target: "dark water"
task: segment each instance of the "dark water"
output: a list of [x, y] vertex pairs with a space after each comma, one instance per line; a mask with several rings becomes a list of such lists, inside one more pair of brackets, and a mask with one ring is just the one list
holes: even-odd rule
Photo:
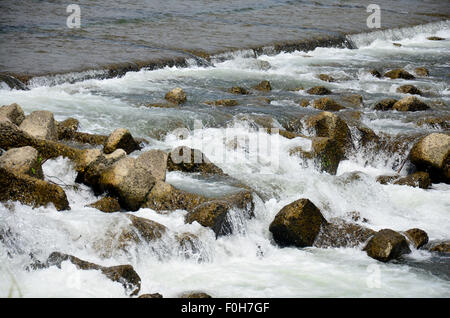
[[[226, 51], [238, 48], [258, 47], [271, 44], [307, 40], [318, 37], [337, 37], [347, 33], [357, 33], [373, 31], [367, 27], [366, 20], [370, 13], [366, 12], [367, 6], [374, 1], [302, 0], [247, 0], [215, 1], [207, 0], [129, 1], [76, 1], [81, 10], [81, 29], [69, 29], [65, 23], [69, 14], [65, 10], [72, 1], [40, 1], [26, 0], [22, 1], [0, 1], [0, 71], [21, 74], [42, 74], [98, 68], [116, 63], [144, 62], [165, 59], [189, 57], [189, 53]], [[382, 29], [426, 23], [450, 17], [450, 8], [447, 1], [436, 0], [426, 1], [394, 1], [378, 0], [381, 10], [381, 25]]]

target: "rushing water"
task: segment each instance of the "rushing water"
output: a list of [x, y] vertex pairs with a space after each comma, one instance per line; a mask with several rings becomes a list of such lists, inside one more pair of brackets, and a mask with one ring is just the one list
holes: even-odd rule
[[[87, 187], [66, 188], [72, 210], [58, 213], [53, 207], [33, 209], [18, 203], [0, 205], [0, 229], [8, 228], [17, 235], [15, 246], [1, 245], [0, 296], [8, 296], [10, 286], [19, 286], [22, 296], [86, 296], [125, 297], [122, 285], [111, 282], [97, 271], [80, 271], [66, 261], [60, 270], [56, 267], [28, 272], [23, 269], [30, 261], [29, 253], [43, 261], [52, 251], [60, 251], [103, 265], [132, 264], [142, 279], [141, 293], [159, 292], [168, 298], [187, 290], [202, 290], [216, 297], [450, 297], [450, 265], [448, 257], [433, 255], [429, 252], [415, 249], [400, 262], [384, 264], [371, 259], [359, 248], [279, 248], [273, 242], [268, 228], [276, 213], [285, 205], [299, 198], [308, 198], [318, 206], [326, 218], [339, 217], [351, 220], [347, 213], [356, 210], [369, 221], [364, 225], [376, 230], [387, 228], [401, 231], [416, 227], [426, 230], [431, 240], [449, 239], [450, 185], [434, 184], [430, 190], [394, 185], [381, 185], [375, 181], [376, 176], [395, 172], [407, 153], [372, 152], [358, 149], [339, 165], [337, 176], [321, 172], [294, 156], [289, 156], [289, 149], [296, 146], [309, 147], [308, 140], [299, 137], [291, 140], [280, 137], [277, 145], [279, 165], [270, 165], [264, 159], [264, 153], [245, 154], [245, 149], [228, 147], [234, 136], [245, 136], [253, 142], [258, 138], [258, 119], [270, 116], [280, 128], [294, 119], [319, 112], [311, 107], [299, 107], [298, 101], [312, 97], [296, 87], [328, 86], [335, 95], [356, 94], [363, 96], [364, 104], [339, 112], [343, 117], [356, 110], [361, 112], [361, 122], [376, 132], [394, 135], [437, 131], [436, 127], [419, 126], [415, 123], [419, 115], [394, 112], [377, 112], [372, 109], [373, 102], [383, 98], [404, 96], [396, 92], [397, 86], [412, 83], [426, 93], [422, 99], [433, 107], [426, 115], [446, 116], [450, 114], [449, 72], [450, 66], [450, 25], [448, 21], [403, 30], [379, 32], [376, 37], [365, 34], [347, 38], [358, 48], [317, 48], [309, 52], [282, 53], [255, 57], [247, 51], [213, 57], [211, 66], [202, 67], [193, 62], [187, 68], [167, 67], [158, 70], [131, 72], [120, 78], [62, 83], [52, 77], [37, 78], [30, 83], [28, 92], [0, 88], [0, 104], [19, 103], [26, 113], [43, 109], [52, 111], [58, 121], [72, 116], [81, 122], [81, 131], [106, 134], [119, 127], [129, 128], [134, 136], [147, 138], [151, 142], [143, 151], [154, 148], [168, 150], [179, 145], [202, 146], [205, 154], [228, 174], [255, 190], [255, 219], [234, 221], [238, 233], [216, 239], [213, 232], [196, 224], [184, 224], [185, 210], [162, 215], [146, 208], [139, 210], [136, 215], [154, 220], [168, 227], [170, 233], [153, 245], [138, 245], [125, 252], [107, 248], [107, 240], [127, 224], [123, 214], [105, 214], [85, 206], [97, 199]], [[175, 186], [209, 195], [236, 191], [234, 185], [178, 172], [169, 172], [166, 180]], [[384, 71], [399, 66], [411, 71], [420, 66], [428, 67], [432, 76], [411, 81], [376, 78], [365, 72], [373, 67]], [[72, 185], [76, 176], [71, 162], [62, 158], [45, 162], [44, 171], [46, 178]], [[146, 107], [150, 103], [162, 102], [165, 92], [178, 85], [188, 94], [188, 103], [179, 108]], [[257, 95], [239, 96], [228, 94], [226, 89], [237, 85], [249, 87], [263, 80], [269, 80], [274, 90]], [[201, 242], [189, 257], [177, 248], [171, 234], [185, 232], [196, 234]], [[241, 104], [229, 108], [207, 106], [203, 101], [234, 97]], [[325, 84], [316, 77], [320, 72], [332, 75], [338, 81]], [[185, 126], [192, 132], [182, 140], [173, 130]], [[427, 41], [429, 35], [445, 37], [446, 41]], [[362, 171], [361, 178], [349, 178], [349, 172]], [[222, 160], [224, 154], [237, 157], [236, 161]], [[266, 104], [257, 97], [271, 98], [270, 104]], [[380, 285], [370, 284], [376, 274]], [[204, 126], [194, 130], [195, 120]], [[299, 126], [298, 132], [309, 134]], [[401, 47], [392, 45], [393, 41], [400, 43]], [[12, 295], [19, 296], [17, 288]]]

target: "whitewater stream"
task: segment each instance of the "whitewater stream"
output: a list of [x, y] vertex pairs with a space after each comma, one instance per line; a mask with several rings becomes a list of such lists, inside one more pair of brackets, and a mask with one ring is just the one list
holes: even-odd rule
[[[257, 143], [263, 134], [261, 122], [271, 117], [273, 126], [281, 128], [318, 111], [312, 107], [299, 107], [300, 100], [315, 98], [305, 92], [308, 87], [323, 85], [332, 90], [335, 96], [358, 94], [363, 97], [363, 106], [346, 105], [347, 109], [338, 113], [346, 118], [356, 111], [360, 112], [360, 122], [376, 132], [391, 135], [438, 132], [440, 127], [417, 125], [418, 113], [382, 112], [373, 110], [373, 103], [385, 97], [401, 98], [406, 95], [395, 92], [400, 85], [412, 84], [426, 93], [420, 98], [432, 107], [427, 116], [450, 116], [450, 20], [398, 30], [348, 36], [348, 40], [354, 48], [317, 48], [313, 51], [254, 55], [251, 50], [213, 56], [207, 66], [192, 59], [188, 67], [166, 67], [161, 69], [130, 72], [119, 78], [80, 80], [87, 74], [75, 73], [58, 76], [37, 77], [31, 80], [26, 91], [12, 90], [5, 86], [0, 87], [0, 105], [19, 104], [27, 114], [36, 110], [50, 110], [58, 121], [73, 117], [80, 121], [79, 131], [107, 135], [117, 128], [128, 128], [134, 136], [146, 138], [150, 143], [133, 157], [150, 149], [170, 150], [180, 145], [201, 149], [209, 159], [231, 176], [254, 191], [255, 217], [249, 220], [233, 219], [234, 234], [216, 238], [213, 231], [196, 223], [184, 224], [185, 211], [179, 210], [163, 214], [149, 209], [141, 209], [133, 214], [156, 221], [166, 226], [171, 232], [155, 243], [135, 245], [125, 251], [108, 247], [109, 242], [129, 223], [123, 213], [108, 214], [85, 206], [100, 199], [85, 185], [75, 185], [76, 172], [70, 160], [61, 158], [47, 161], [43, 166], [46, 179], [63, 183], [72, 210], [59, 212], [52, 206], [33, 208], [14, 202], [0, 204], [0, 230], [14, 232], [14, 244], [0, 241], [0, 297], [127, 297], [121, 284], [111, 281], [98, 271], [81, 271], [69, 262], [63, 262], [61, 269], [54, 267], [33, 271], [24, 270], [31, 261], [30, 255], [43, 261], [55, 250], [106, 266], [131, 264], [143, 280], [140, 294], [157, 292], [167, 297], [175, 297], [184, 291], [199, 290], [220, 297], [450, 297], [450, 257], [412, 248], [412, 253], [395, 262], [381, 263], [369, 257], [361, 248], [280, 248], [275, 244], [268, 227], [282, 207], [300, 198], [308, 198], [319, 208], [326, 219], [338, 217], [354, 222], [348, 212], [357, 211], [368, 221], [360, 224], [375, 230], [390, 228], [397, 231], [419, 228], [427, 232], [431, 241], [450, 239], [450, 184], [433, 184], [429, 190], [397, 185], [382, 185], [376, 182], [376, 176], [395, 173], [407, 155], [407, 151], [375, 153], [358, 147], [341, 162], [336, 175], [326, 174], [298, 157], [289, 155], [289, 150], [298, 145], [306, 149], [311, 146], [306, 138], [273, 138], [273, 144], [263, 143], [258, 152], [249, 153], [245, 145], [229, 146], [236, 136]], [[208, 179], [195, 174], [168, 171], [166, 181], [178, 188], [213, 196], [237, 191], [236, 186], [222, 180]], [[400, 67], [412, 73], [416, 67], [428, 67], [431, 76], [408, 81], [374, 77], [366, 71], [374, 68], [385, 71]], [[152, 103], [163, 103], [165, 93], [175, 87], [182, 87], [188, 97], [187, 103], [179, 108], [148, 107]], [[232, 95], [226, 90], [233, 86], [250, 87], [268, 79], [273, 91], [249, 95]], [[199, 237], [201, 243], [192, 250], [181, 250], [174, 240], [174, 233], [192, 233]], [[236, 99], [240, 105], [232, 107], [217, 107], [206, 105], [205, 100]], [[337, 80], [327, 84], [316, 77], [324, 72]], [[299, 124], [293, 128], [298, 133], [312, 135]], [[427, 41], [428, 36], [440, 36], [446, 41]], [[276, 154], [276, 163], [268, 159], [269, 150]], [[350, 172], [361, 171], [360, 178], [350, 178]], [[187, 128], [185, 136], [180, 139], [179, 128]], [[354, 140], [358, 140], [357, 131], [352, 129]], [[408, 174], [406, 166], [400, 174]]]

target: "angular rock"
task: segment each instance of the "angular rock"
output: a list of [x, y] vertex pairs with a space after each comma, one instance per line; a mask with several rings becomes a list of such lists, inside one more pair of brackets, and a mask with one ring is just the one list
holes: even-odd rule
[[118, 149], [123, 149], [128, 154], [136, 150], [139, 150], [140, 148], [139, 144], [134, 140], [131, 134], [128, 129], [118, 128], [111, 133], [104, 145], [104, 149], [103, 150], [105, 154], [109, 154], [113, 152]]
[[57, 123], [54, 118], [53, 113], [46, 111], [35, 111], [26, 117], [20, 125], [20, 129], [26, 132], [30, 135], [38, 139], [42, 139], [56, 141], [58, 140], [58, 136]]
[[392, 108], [398, 101], [398, 100], [390, 98], [389, 98], [378, 101], [374, 106], [374, 109], [377, 110], [383, 111], [392, 110]]
[[404, 254], [407, 254], [411, 252], [406, 239], [403, 235], [390, 229], [384, 229], [379, 231], [371, 238], [367, 244], [364, 249], [369, 257], [373, 258], [382, 262], [387, 262], [391, 260], [399, 257]]
[[118, 198], [121, 206], [128, 210], [133, 211], [137, 211], [145, 201], [146, 197], [154, 185], [156, 181], [155, 177], [152, 174], [150, 168], [146, 165], [144, 160], [141, 160], [127, 157], [118, 161], [102, 173], [98, 181], [100, 189], [109, 193], [109, 194]]
[[12, 148], [5, 152], [0, 158], [0, 167], [1, 167], [15, 173], [20, 174], [26, 174], [32, 177], [43, 179], [44, 176], [42, 168], [42, 163], [43, 159], [39, 155], [38, 151], [33, 148], [29, 146], [18, 148]]
[[315, 86], [317, 87], [313, 87], [307, 90], [307, 93], [311, 95], [328, 95], [332, 93], [330, 90], [323, 86]]
[[388, 77], [392, 79], [401, 79], [412, 80], [416, 78], [413, 75], [406, 71], [402, 69], [394, 69], [384, 74], [384, 77]]
[[280, 210], [273, 221], [270, 225], [269, 229], [276, 243], [281, 246], [292, 246], [303, 247], [312, 246], [316, 238], [320, 231], [321, 227], [327, 223], [320, 211], [312, 202], [307, 199], [301, 199], [291, 203]]
[[419, 89], [412, 85], [403, 85], [399, 87], [398, 87], [396, 91], [399, 93], [415, 95], [422, 95], [422, 93]]
[[430, 108], [427, 104], [421, 101], [421, 100], [414, 96], [408, 96], [398, 101], [394, 104], [392, 108], [393, 110], [402, 111], [422, 111], [426, 110]]
[[423, 67], [419, 67], [415, 69], [415, 71], [416, 75], [424, 77], [428, 77], [429, 75], [429, 70], [427, 68]]
[[313, 107], [317, 109], [327, 111], [338, 111], [342, 109], [345, 109], [345, 107], [344, 107], [332, 99], [328, 97], [324, 97], [316, 100], [314, 100]]
[[439, 133], [432, 133], [422, 138], [417, 142], [415, 143], [410, 152], [409, 157], [410, 161], [421, 171], [429, 172], [432, 182], [450, 182], [450, 135]]
[[210, 161], [200, 150], [194, 149], [184, 146], [179, 146], [171, 151], [168, 157], [167, 163], [167, 167], [168, 171], [198, 172], [205, 174], [213, 174], [224, 175], [223, 171], [218, 167], [212, 163]]
[[107, 267], [102, 266], [82, 260], [74, 256], [57, 252], [53, 252], [48, 258], [45, 267], [56, 266], [61, 269], [61, 264], [65, 261], [69, 261], [73, 264], [79, 269], [84, 270], [99, 270], [107, 277], [112, 281], [121, 283], [129, 295], [133, 296], [138, 294], [141, 286], [141, 280], [139, 276], [135, 271], [131, 265], [123, 265]]
[[428, 236], [426, 232], [420, 229], [416, 228], [405, 231], [405, 234], [410, 241], [412, 242], [416, 249], [418, 249], [422, 247], [427, 244], [429, 240]]
[[24, 113], [22, 109], [18, 104], [14, 103], [13, 104], [0, 107], [0, 117], [4, 117], [8, 118], [11, 122], [18, 126], [22, 123], [25, 118], [25, 117]]
[[0, 168], [0, 202], [10, 201], [18, 201], [24, 204], [35, 207], [46, 206], [52, 202], [58, 211], [65, 210], [69, 210], [70, 208], [65, 192], [60, 186], [23, 174], [15, 173], [1, 167]]
[[263, 80], [257, 85], [253, 87], [253, 89], [261, 91], [271, 91], [272, 89], [270, 82], [266, 80]]
[[120, 212], [121, 210], [120, 204], [116, 198], [109, 197], [105, 197], [89, 205], [88, 206], [96, 209], [103, 212], [108, 213], [116, 212]]
[[185, 92], [179, 87], [172, 90], [165, 95], [165, 99], [175, 104], [182, 104], [186, 102], [187, 98]]
[[168, 155], [167, 153], [161, 150], [153, 149], [155, 150], [150, 150], [142, 154], [138, 157], [138, 161], [144, 164], [153, 176], [157, 181], [165, 181], [166, 175]]

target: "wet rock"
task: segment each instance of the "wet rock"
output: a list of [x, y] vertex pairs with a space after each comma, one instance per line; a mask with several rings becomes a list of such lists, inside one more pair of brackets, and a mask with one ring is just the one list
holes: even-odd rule
[[139, 156], [138, 161], [144, 163], [146, 167], [157, 181], [165, 181], [166, 177], [168, 154], [162, 150], [154, 149], [145, 152]]
[[444, 116], [440, 117], [435, 117], [423, 118], [418, 120], [417, 123], [418, 126], [427, 126], [431, 127], [435, 129], [446, 130], [450, 130], [450, 116]]
[[380, 137], [371, 129], [367, 127], [363, 126], [358, 126], [355, 128], [359, 131], [360, 135], [358, 140], [358, 144], [363, 147], [374, 146], [375, 146], [379, 143], [380, 139]]
[[20, 174], [26, 174], [32, 177], [43, 179], [44, 176], [41, 164], [43, 159], [39, 155], [38, 151], [33, 148], [29, 146], [18, 148], [12, 148], [5, 152], [0, 158], [0, 167], [1, 167], [15, 173]]
[[421, 171], [429, 172], [432, 182], [450, 182], [450, 135], [439, 133], [432, 133], [422, 138], [417, 142], [415, 143], [410, 152], [409, 157], [410, 161]]
[[337, 143], [340, 147], [344, 149], [351, 144], [351, 134], [348, 125], [340, 117], [333, 113], [325, 111], [317, 115], [310, 117], [306, 122], [307, 127], [314, 130], [317, 137], [326, 137], [330, 138], [335, 139]]
[[440, 242], [442, 243], [433, 244], [433, 245], [430, 249], [430, 251], [434, 252], [445, 253], [450, 253], [450, 242]]
[[198, 236], [195, 235], [190, 233], [184, 233], [174, 236], [177, 241], [179, 245], [179, 253], [183, 255], [184, 257], [188, 259], [195, 255], [196, 257], [197, 255], [197, 261], [201, 262], [203, 260], [200, 254], [201, 254], [201, 250], [200, 250], [199, 246], [201, 246], [201, 242]]
[[10, 105], [1, 106], [0, 109], [0, 117], [4, 117], [8, 118], [11, 122], [18, 126], [22, 123], [25, 118], [25, 117], [24, 113], [22, 109], [18, 104], [14, 103]]
[[321, 248], [338, 247], [355, 247], [359, 246], [367, 241], [371, 236], [375, 235], [376, 232], [370, 229], [357, 224], [347, 222], [343, 220], [336, 220], [332, 223], [329, 223], [322, 225], [321, 229], [313, 245], [315, 247]]
[[211, 298], [213, 297], [208, 294], [203, 292], [186, 292], [188, 293], [184, 293], [178, 298]]
[[253, 89], [261, 91], [271, 91], [272, 89], [270, 82], [266, 80], [262, 81], [257, 85], [253, 87]]
[[320, 80], [328, 82], [335, 82], [335, 80], [332, 76], [325, 74], [319, 74], [318, 77]]
[[88, 144], [93, 146], [100, 145], [104, 145], [108, 138], [108, 136], [93, 134], [86, 133], [82, 132], [66, 130], [64, 135], [60, 135], [62, 139], [79, 143], [84, 144]]
[[101, 175], [98, 182], [101, 190], [107, 192], [111, 195], [118, 198], [121, 206], [128, 210], [133, 211], [137, 211], [145, 201], [146, 197], [154, 185], [156, 181], [155, 177], [152, 174], [151, 168], [141, 156], [136, 159], [128, 157], [121, 159], [105, 170]]
[[422, 95], [422, 93], [419, 89], [412, 85], [403, 85], [399, 87], [398, 87], [396, 91], [399, 93], [415, 95]]
[[355, 94], [351, 94], [353, 95], [346, 95], [341, 97], [341, 100], [345, 103], [351, 106], [358, 107], [362, 106], [363, 104], [363, 98], [361, 95]]
[[317, 207], [312, 202], [307, 199], [301, 199], [291, 203], [280, 210], [273, 221], [270, 225], [269, 229], [276, 243], [281, 246], [292, 246], [303, 247], [312, 246], [316, 238], [320, 231], [322, 225], [326, 224], [327, 222]]
[[382, 77], [380, 72], [378, 70], [374, 69], [370, 70], [369, 69], [369, 73], [373, 76], [377, 78], [381, 78]]
[[367, 223], [369, 220], [366, 218], [361, 217], [361, 214], [358, 212], [356, 211], [346, 212], [346, 217], [352, 218], [351, 219], [355, 222], [360, 222]]
[[89, 207], [92, 207], [98, 210], [107, 213], [118, 212], [122, 211], [119, 203], [117, 199], [115, 198], [109, 197], [105, 197], [89, 205]]
[[421, 100], [414, 96], [408, 96], [398, 101], [394, 104], [392, 108], [393, 110], [402, 111], [422, 111], [426, 110], [430, 108], [427, 104], [421, 101]]
[[383, 176], [378, 176], [376, 179], [377, 182], [384, 185], [393, 183], [393, 182], [399, 178], [399, 176], [397, 175], [381, 175]]
[[384, 77], [388, 77], [392, 79], [401, 79], [412, 80], [416, 78], [413, 75], [406, 71], [402, 69], [395, 69], [390, 71], [384, 74]]
[[384, 229], [377, 232], [369, 241], [364, 249], [369, 257], [373, 258], [382, 262], [387, 262], [391, 260], [399, 257], [404, 254], [407, 254], [411, 252], [406, 239], [403, 235], [390, 229]]
[[0, 134], [3, 138], [0, 138], [0, 148], [7, 149], [28, 146], [35, 148], [44, 159], [55, 158], [61, 156], [75, 160], [81, 151], [72, 147], [56, 142], [50, 140], [38, 139], [33, 137], [26, 132], [22, 130], [8, 119], [0, 116]]
[[223, 100], [209, 101], [204, 102], [209, 105], [218, 106], [223, 106], [228, 107], [237, 106], [238, 104], [237, 100], [229, 99], [221, 99]]
[[141, 280], [139, 276], [135, 271], [131, 265], [123, 265], [107, 267], [102, 266], [82, 260], [74, 256], [57, 252], [53, 252], [48, 258], [45, 267], [56, 266], [61, 269], [61, 264], [65, 261], [69, 261], [73, 264], [79, 269], [84, 270], [99, 270], [107, 277], [112, 281], [121, 283], [127, 292], [131, 295], [138, 295], [141, 285]]
[[12, 89], [23, 90], [28, 90], [27, 86], [21, 81], [18, 79], [12, 76], [5, 74], [0, 74], [0, 82], [4, 82], [7, 85]]
[[119, 238], [120, 243], [123, 245], [127, 244], [127, 242], [139, 243], [143, 241], [148, 243], [160, 239], [166, 233], [167, 229], [164, 225], [148, 219], [140, 217], [137, 217], [131, 214], [125, 215], [130, 219], [131, 223], [129, 228], [124, 229]]
[[172, 103], [177, 104], [182, 104], [186, 102], [187, 100], [187, 98], [185, 92], [179, 87], [172, 90], [165, 95], [165, 99]]
[[0, 202], [10, 201], [18, 201], [25, 205], [29, 205], [34, 207], [45, 206], [52, 203], [58, 211], [70, 209], [68, 201], [65, 192], [60, 186], [23, 174], [19, 174], [0, 167]]
[[412, 242], [416, 249], [418, 249], [422, 247], [427, 244], [429, 240], [428, 236], [426, 232], [420, 229], [416, 228], [405, 231], [405, 234], [410, 241]]
[[396, 42], [392, 43], [393, 45], [397, 47], [401, 47], [402, 45], [399, 43], [394, 43]]
[[271, 64], [267, 61], [261, 60], [256, 60], [256, 65], [258, 68], [259, 69], [265, 71], [270, 69], [271, 68]]
[[413, 187], [418, 187], [424, 189], [429, 189], [431, 185], [431, 180], [429, 174], [425, 172], [417, 172], [402, 178], [396, 179], [393, 183], [397, 185], [405, 185]]
[[143, 294], [138, 297], [139, 298], [162, 298], [164, 297], [160, 294], [158, 293], [155, 293], [151, 294]]
[[247, 95], [251, 93], [246, 89], [245, 88], [236, 86], [237, 87], [233, 87], [228, 90], [230, 93], [240, 95]]
[[20, 126], [19, 125], [20, 129], [26, 132], [30, 135], [36, 138], [57, 141], [58, 139], [57, 123], [54, 118], [52, 113], [48, 111], [33, 111], [30, 115], [26, 116]]
[[446, 39], [441, 37], [435, 36], [430, 36], [432, 37], [427, 37], [428, 40], [435, 41], [442, 41]]
[[338, 111], [345, 108], [332, 99], [328, 97], [323, 97], [325, 98], [322, 98], [315, 100], [313, 104], [314, 108], [321, 110], [328, 111]]
[[181, 146], [176, 148], [171, 151], [168, 157], [167, 163], [167, 167], [168, 171], [198, 172], [204, 174], [213, 174], [224, 175], [223, 171], [218, 167], [212, 163], [210, 161], [200, 150], [194, 149], [185, 146]]
[[310, 100], [304, 99], [302, 99], [299, 103], [300, 106], [304, 107], [308, 107], [310, 104]]
[[179, 209], [190, 211], [194, 210], [197, 206], [209, 200], [207, 198], [198, 194], [192, 193], [185, 191], [177, 189], [171, 185], [162, 181], [158, 181], [154, 186], [148, 195], [145, 204], [141, 207], [152, 209], [156, 211], [171, 211]]
[[126, 152], [122, 149], [118, 149], [114, 152], [110, 154], [103, 154], [100, 150], [96, 149], [88, 149], [82, 151], [82, 152], [76, 161], [76, 169], [78, 173], [76, 178], [76, 182], [85, 184], [91, 187], [94, 191], [94, 192], [99, 194], [103, 192], [99, 184], [99, 180], [102, 173], [107, 169], [120, 160], [126, 157]]
[[313, 87], [307, 90], [307, 93], [311, 95], [328, 95], [332, 93], [330, 90], [323, 86], [315, 86], [317, 87]]
[[103, 150], [105, 154], [109, 154], [113, 152], [118, 149], [123, 149], [128, 154], [136, 150], [140, 149], [139, 145], [133, 138], [131, 134], [128, 129], [118, 128], [111, 133], [104, 145], [104, 149]]
[[419, 67], [415, 69], [415, 72], [417, 76], [428, 77], [429, 75], [429, 70], [427, 68], [423, 67]]
[[73, 118], [69, 118], [57, 124], [58, 134], [58, 138], [59, 140], [64, 139], [71, 139], [73, 134], [78, 130], [79, 126], [79, 122], [77, 119]]
[[378, 101], [374, 106], [374, 108], [375, 110], [384, 111], [392, 110], [392, 108], [398, 101], [398, 100], [390, 98], [389, 98]]

